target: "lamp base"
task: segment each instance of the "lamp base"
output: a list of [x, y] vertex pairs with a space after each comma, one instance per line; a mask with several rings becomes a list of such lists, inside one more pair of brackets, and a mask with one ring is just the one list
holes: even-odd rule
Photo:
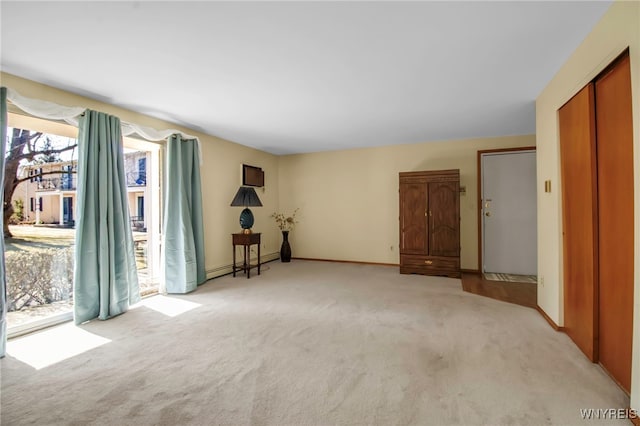
[[[250, 209], [246, 208], [241, 212], [239, 220], [240, 225], [243, 230], [243, 233], [251, 233], [251, 227], [253, 226], [254, 222], [254, 217]], [[250, 232], [245, 232], [248, 230]]]

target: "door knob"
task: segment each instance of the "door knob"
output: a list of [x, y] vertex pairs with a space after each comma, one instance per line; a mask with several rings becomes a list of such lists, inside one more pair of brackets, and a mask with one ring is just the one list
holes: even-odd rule
[[488, 217], [492, 216], [491, 215], [491, 212], [487, 212], [484, 214]]

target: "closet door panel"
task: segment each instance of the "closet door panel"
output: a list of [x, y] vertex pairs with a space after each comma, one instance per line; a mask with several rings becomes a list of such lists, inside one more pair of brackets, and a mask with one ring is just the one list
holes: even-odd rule
[[632, 341], [634, 264], [634, 217], [632, 115], [629, 57], [627, 56], [597, 80], [595, 86], [597, 138], [598, 188], [599, 315], [599, 361], [625, 390], [630, 391]]
[[564, 280], [564, 330], [592, 362], [598, 359], [597, 333], [597, 225], [596, 170], [594, 96], [594, 86], [590, 83], [563, 106], [559, 109], [560, 143], [562, 186]]

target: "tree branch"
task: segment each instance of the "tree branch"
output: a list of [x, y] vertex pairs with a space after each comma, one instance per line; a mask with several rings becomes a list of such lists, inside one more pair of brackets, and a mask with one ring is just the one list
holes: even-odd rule
[[35, 133], [31, 135], [30, 135], [29, 139], [31, 140], [35, 138], [35, 139], [39, 139], [43, 134], [42, 132], [37, 132]]
[[30, 141], [35, 138], [36, 140], [40, 138], [43, 134], [42, 132], [37, 132], [32, 134], [28, 131], [22, 129], [14, 128], [10, 141], [9, 147], [6, 154], [6, 159], [9, 160], [16, 158], [16, 155], [20, 155], [26, 147], [27, 152], [32, 152]]
[[27, 148], [29, 152], [35, 152], [36, 150], [36, 145], [39, 139], [43, 136], [43, 132], [37, 132], [35, 133], [30, 135], [28, 139], [28, 143], [26, 143]]
[[14, 157], [15, 160], [23, 160], [21, 159], [33, 160], [34, 157], [38, 155], [48, 155], [57, 154], [72, 150], [78, 147], [76, 143], [75, 145], [71, 145], [67, 147], [59, 149], [48, 150], [38, 151], [32, 151]]

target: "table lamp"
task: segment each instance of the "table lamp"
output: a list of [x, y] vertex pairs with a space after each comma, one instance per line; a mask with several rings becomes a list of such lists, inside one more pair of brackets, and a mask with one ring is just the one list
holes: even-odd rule
[[230, 206], [245, 206], [240, 215], [239, 222], [245, 234], [252, 234], [251, 228], [254, 223], [254, 217], [251, 211], [248, 207], [252, 207], [263, 206], [257, 195], [253, 187], [249, 187], [241, 186], [238, 190]]

